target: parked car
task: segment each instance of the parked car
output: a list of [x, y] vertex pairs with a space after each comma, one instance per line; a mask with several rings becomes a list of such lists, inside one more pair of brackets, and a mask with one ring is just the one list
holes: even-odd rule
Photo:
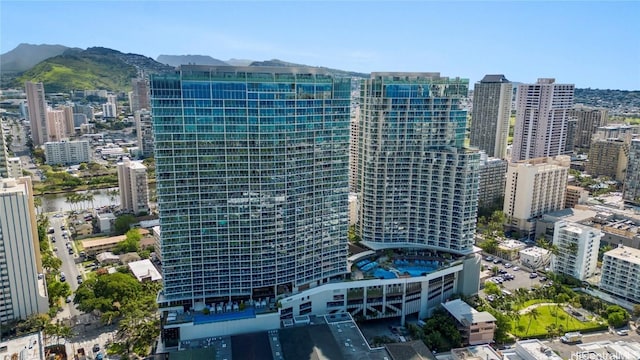
[[97, 344], [94, 344], [93, 348], [93, 352], [97, 352], [96, 353], [100, 351], [100, 345], [96, 343]]
[[624, 330], [620, 330], [616, 331], [616, 334], [620, 336], [625, 336], [629, 335], [629, 330], [625, 329]]
[[494, 264], [498, 264], [502, 262], [502, 260], [498, 258], [494, 259], [493, 262]]
[[71, 296], [67, 296], [66, 300], [64, 301], [67, 303], [71, 303], [72, 301], [72, 300]]
[[511, 270], [515, 271], [519, 271], [520, 269], [520, 267], [516, 266]]
[[491, 256], [488, 256], [484, 259], [489, 262], [490, 262], [494, 260], [495, 259]]
[[532, 279], [537, 277], [538, 276], [537, 273], [530, 273], [529, 277]]
[[512, 264], [510, 263], [505, 263], [504, 266], [506, 268], [511, 268], [512, 266]]

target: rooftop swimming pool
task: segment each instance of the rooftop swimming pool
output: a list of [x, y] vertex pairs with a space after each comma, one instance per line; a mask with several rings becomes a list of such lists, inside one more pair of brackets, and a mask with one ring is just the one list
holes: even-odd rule
[[378, 261], [364, 260], [359, 261], [355, 264], [362, 272], [370, 276], [381, 279], [392, 279], [407, 275], [414, 277], [423, 276], [435, 271], [441, 266], [441, 262], [434, 260], [411, 260], [397, 259], [392, 262], [384, 265], [379, 264]]

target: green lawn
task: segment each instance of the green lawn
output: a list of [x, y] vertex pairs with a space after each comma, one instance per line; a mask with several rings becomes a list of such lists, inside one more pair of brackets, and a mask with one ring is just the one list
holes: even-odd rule
[[523, 309], [527, 307], [535, 304], [544, 303], [554, 303], [554, 301], [549, 299], [531, 299], [533, 300], [528, 300], [524, 302], [522, 306], [518, 307], [518, 311], [520, 309]]
[[[537, 307], [538, 314], [537, 318], [532, 319], [530, 314], [521, 315], [517, 323], [512, 322], [512, 333], [517, 336], [522, 338], [543, 335], [548, 333], [547, 326], [554, 324], [562, 325], [564, 332], [589, 330], [597, 328], [602, 325], [594, 321], [586, 322], [582, 322], [567, 313], [560, 307], [546, 305]], [[558, 317], [555, 316], [557, 310]], [[529, 326], [529, 332], [526, 331]]]

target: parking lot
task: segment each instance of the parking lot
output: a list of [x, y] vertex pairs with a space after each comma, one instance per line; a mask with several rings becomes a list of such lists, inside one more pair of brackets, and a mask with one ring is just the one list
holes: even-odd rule
[[[482, 261], [483, 269], [490, 272], [495, 267], [499, 267], [497, 268], [512, 279], [508, 280], [503, 279], [499, 286], [508, 291], [514, 290], [520, 288], [524, 288], [528, 289], [535, 287], [543, 286], [550, 282], [543, 277], [535, 275], [535, 278], [531, 278], [531, 272], [530, 272], [519, 267], [518, 261], [512, 262], [500, 259], [498, 263], [495, 262], [495, 256], [491, 256], [491, 260], [487, 262], [487, 256], [484, 254]], [[481, 290], [481, 296], [485, 295]], [[493, 275], [489, 280], [495, 278]]]

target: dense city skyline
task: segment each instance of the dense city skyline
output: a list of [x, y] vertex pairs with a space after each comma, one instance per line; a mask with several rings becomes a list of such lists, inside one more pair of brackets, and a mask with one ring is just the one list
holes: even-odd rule
[[[0, 5], [0, 52], [5, 53], [21, 43], [54, 44], [83, 48], [101, 46], [157, 58], [160, 54], [175, 55], [198, 54], [225, 60], [232, 58], [259, 60], [276, 59], [313, 66], [322, 66], [366, 73], [378, 71], [435, 71], [467, 77], [472, 85], [486, 74], [503, 73], [512, 81], [530, 83], [541, 77], [555, 77], [560, 83], [574, 83], [579, 88], [640, 90], [640, 49], [637, 45], [640, 31], [634, 25], [633, 16], [640, 12], [640, 2], [432, 2], [428, 1], [388, 2], [345, 1], [341, 2], [239, 2], [203, 1], [180, 3], [168, 1], [109, 2], [105, 1], [69, 2], [3, 1]], [[264, 16], [278, 11], [280, 16]]]

